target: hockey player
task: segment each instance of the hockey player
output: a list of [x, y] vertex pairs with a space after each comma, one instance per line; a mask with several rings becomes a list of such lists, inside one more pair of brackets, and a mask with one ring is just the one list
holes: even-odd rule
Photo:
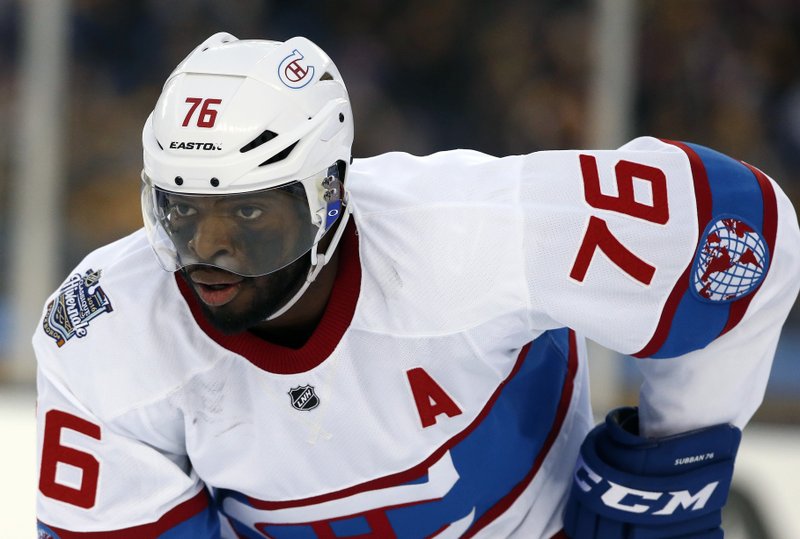
[[[33, 342], [38, 356], [39, 538], [167, 538], [504, 537], [537, 538], [721, 537], [720, 515], [729, 487], [741, 431], [761, 402], [779, 333], [800, 285], [800, 235], [794, 210], [777, 185], [757, 168], [695, 144], [639, 138], [614, 151], [549, 151], [499, 158], [461, 149], [418, 158], [401, 152], [352, 160], [353, 118], [343, 79], [327, 55], [305, 38], [269, 42], [216, 34], [196, 48], [171, 74], [143, 131], [143, 229], [88, 255], [48, 300]], [[638, 406], [612, 411], [593, 429], [583, 335], [638, 360], [644, 379]]]

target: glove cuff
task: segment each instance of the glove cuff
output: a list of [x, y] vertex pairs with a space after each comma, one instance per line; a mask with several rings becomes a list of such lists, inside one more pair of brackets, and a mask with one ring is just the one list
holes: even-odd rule
[[604, 424], [595, 428], [593, 432], [604, 430], [604, 436], [594, 436], [595, 450], [606, 463], [627, 473], [651, 476], [671, 476], [702, 468], [711, 464], [735, 459], [741, 439], [741, 430], [728, 424], [721, 424], [661, 438], [645, 438], [638, 435], [639, 429], [638, 409], [634, 407], [625, 407], [613, 410], [607, 414]]
[[582, 445], [564, 520], [565, 530], [570, 537], [603, 538], [649, 537], [692, 538], [712, 539], [720, 536], [721, 509], [726, 502], [733, 474], [735, 456], [741, 437], [740, 429], [723, 424], [663, 438], [651, 439], [638, 436], [638, 415], [635, 407], [611, 411], [604, 422], [591, 431]]

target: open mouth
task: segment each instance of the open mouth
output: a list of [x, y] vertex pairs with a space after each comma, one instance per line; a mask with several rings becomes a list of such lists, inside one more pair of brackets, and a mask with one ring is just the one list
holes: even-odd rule
[[213, 307], [221, 306], [230, 302], [238, 295], [244, 278], [234, 274], [217, 270], [205, 269], [197, 269], [189, 273], [189, 278], [200, 299], [207, 305]]

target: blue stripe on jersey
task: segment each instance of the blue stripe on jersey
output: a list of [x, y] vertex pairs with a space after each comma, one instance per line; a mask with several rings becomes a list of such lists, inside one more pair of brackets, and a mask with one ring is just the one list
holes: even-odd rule
[[372, 530], [366, 518], [362, 516], [331, 522], [331, 529], [336, 537], [343, 537], [366, 536], [368, 537]]
[[[398, 537], [417, 537], [420, 531], [434, 532], [447, 522], [452, 522], [467, 516], [474, 506], [476, 521], [523, 480], [533, 465], [553, 425], [568, 368], [569, 330], [563, 329], [546, 332], [534, 341], [518, 373], [508, 383], [482, 423], [460, 443], [451, 449], [451, 456], [460, 478], [453, 488], [440, 502], [400, 508], [391, 511], [389, 516]], [[426, 522], [426, 528], [419, 527]]]
[[763, 224], [763, 201], [760, 188], [752, 172], [741, 162], [721, 153], [699, 145], [686, 143], [701, 159], [705, 167], [712, 196], [712, 219], [734, 214], [754, 226], [760, 231]]
[[[480, 422], [465, 436], [449, 448], [450, 456], [459, 478], [451, 489], [443, 498], [403, 506], [372, 510], [362, 515], [355, 514], [341, 519], [299, 524], [265, 525], [261, 531], [274, 539], [314, 539], [318, 537], [314, 527], [333, 537], [368, 536], [375, 533], [369, 521], [387, 519], [396, 537], [423, 537], [430, 536], [474, 511], [473, 524], [519, 486], [524, 486], [540, 454], [547, 447], [547, 440], [556, 422], [562, 393], [569, 371], [570, 346], [568, 329], [547, 331], [532, 343], [516, 372], [499, 392], [497, 399]], [[231, 522], [238, 533], [247, 538], [261, 537], [237, 522]], [[220, 497], [237, 496], [229, 491], [218, 491]]]
[[[252, 528], [246, 527], [239, 522], [229, 518], [229, 522], [234, 530], [239, 539], [264, 539], [264, 534]], [[313, 532], [309, 535], [310, 530], [304, 529], [299, 531], [305, 535], [298, 533], [291, 533], [291, 531], [284, 535], [276, 536], [276, 539], [317, 539]], [[296, 529], [300, 527], [292, 527]]]
[[167, 531], [159, 535], [157, 539], [190, 539], [215, 538], [220, 536], [220, 525], [218, 513], [215, 507], [211, 506], [205, 508], [203, 511], [184, 521]]
[[[705, 169], [711, 194], [712, 210], [709, 225], [724, 217], [734, 217], [745, 221], [763, 236], [763, 199], [760, 187], [753, 173], [742, 163], [723, 154], [699, 145], [686, 143], [688, 147], [696, 153]], [[719, 336], [726, 324], [730, 313], [731, 303], [703, 301], [692, 291], [691, 276], [687, 290], [684, 293], [673, 316], [668, 336], [662, 346], [649, 357], [658, 358], [675, 357], [704, 347]], [[698, 251], [703, 248], [701, 235]]]

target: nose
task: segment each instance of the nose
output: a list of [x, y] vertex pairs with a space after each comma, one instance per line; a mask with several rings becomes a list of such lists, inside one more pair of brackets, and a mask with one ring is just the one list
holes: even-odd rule
[[188, 244], [189, 249], [196, 255], [199, 260], [206, 262], [213, 262], [221, 257], [233, 257], [236, 251], [234, 239], [235, 233], [235, 226], [226, 216], [211, 213], [198, 221], [193, 235]]

